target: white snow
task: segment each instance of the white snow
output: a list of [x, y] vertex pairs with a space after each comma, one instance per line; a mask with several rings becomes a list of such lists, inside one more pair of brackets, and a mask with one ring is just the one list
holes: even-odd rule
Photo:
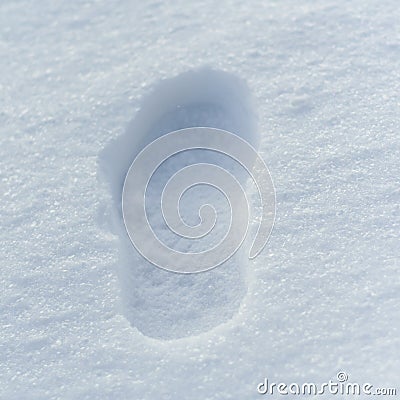
[[[0, 3], [0, 182], [1, 204], [0, 263], [0, 399], [258, 399], [257, 386], [266, 377], [275, 382], [326, 382], [345, 370], [351, 382], [369, 382], [376, 387], [397, 387], [400, 370], [400, 244], [400, 161], [399, 128], [400, 59], [399, 8], [396, 1], [232, 1], [169, 2], [6, 0]], [[199, 123], [235, 131], [256, 143], [272, 174], [277, 194], [277, 221], [267, 248], [253, 261], [245, 259], [246, 249], [228, 264], [201, 275], [181, 276], [157, 269], [138, 258], [122, 230], [119, 199], [124, 175], [134, 156], [127, 147], [141, 148], [131, 134], [140, 130], [144, 143], [167, 131]]]

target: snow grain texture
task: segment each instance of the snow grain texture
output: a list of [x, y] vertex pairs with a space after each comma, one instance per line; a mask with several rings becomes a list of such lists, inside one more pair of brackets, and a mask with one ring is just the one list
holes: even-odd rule
[[[395, 386], [400, 370], [399, 349], [399, 145], [398, 141], [399, 111], [399, 10], [396, 1], [252, 2], [225, 1], [175, 2], [59, 2], [22, 0], [0, 4], [0, 91], [0, 96], [1, 268], [0, 398], [13, 399], [95, 399], [258, 398], [256, 386], [265, 376], [277, 382], [325, 382], [344, 369], [354, 382], [370, 382], [376, 386]], [[230, 320], [225, 314], [200, 333], [171, 340], [148, 336], [128, 320], [117, 268], [121, 255], [119, 237], [104, 216], [113, 203], [112, 194], [98, 174], [100, 156], [109, 143], [125, 134], [127, 125], [142, 105], [141, 101], [159, 82], [205, 66], [232, 74], [246, 81], [256, 99], [254, 111], [259, 114], [260, 149], [274, 177], [277, 194], [277, 223], [267, 248], [254, 264], [243, 295]], [[223, 287], [229, 297], [232, 288]]]

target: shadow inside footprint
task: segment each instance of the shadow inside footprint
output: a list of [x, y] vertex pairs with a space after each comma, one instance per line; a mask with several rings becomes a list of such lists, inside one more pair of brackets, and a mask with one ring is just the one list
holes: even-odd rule
[[[120, 256], [118, 268], [122, 297], [123, 313], [130, 323], [145, 335], [161, 339], [174, 339], [202, 333], [232, 318], [238, 309], [246, 291], [246, 277], [247, 254], [240, 250], [226, 262], [213, 270], [193, 275], [183, 275], [162, 270], [147, 262], [134, 248], [126, 232], [122, 217], [121, 202], [123, 184], [127, 172], [136, 155], [148, 144], [158, 137], [172, 131], [195, 126], [214, 127], [235, 133], [257, 148], [258, 140], [249, 92], [245, 84], [233, 75], [209, 69], [203, 69], [184, 73], [174, 78], [162, 81], [142, 101], [141, 108], [129, 126], [125, 134], [110, 143], [100, 156], [100, 178], [105, 180], [110, 188], [113, 202], [111, 225], [120, 239]], [[159, 206], [161, 189], [169, 177], [161, 171], [149, 191], [149, 204], [145, 206], [155, 231], [165, 228], [156, 224], [162, 220], [162, 215], [155, 210]], [[194, 162], [211, 160], [215, 156], [196, 150], [194, 155], [182, 154], [170, 163], [178, 169]], [[219, 195], [200, 188], [200, 194], [188, 194], [187, 204], [195, 204], [192, 214], [196, 215], [202, 199], [206, 198], [211, 204], [213, 199], [222, 204]], [[197, 223], [191, 219], [189, 212], [187, 216], [188, 223]], [[167, 244], [172, 246], [177, 243], [172, 240]]]

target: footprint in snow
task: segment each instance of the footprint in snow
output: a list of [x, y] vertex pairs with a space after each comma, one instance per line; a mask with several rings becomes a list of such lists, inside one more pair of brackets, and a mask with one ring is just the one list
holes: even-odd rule
[[[120, 253], [118, 264], [118, 272], [121, 290], [123, 313], [130, 323], [145, 335], [159, 339], [170, 340], [199, 334], [229, 320], [235, 315], [246, 292], [246, 277], [248, 261], [246, 250], [241, 249], [225, 263], [212, 270], [196, 274], [179, 274], [166, 271], [156, 267], [144, 259], [136, 250], [129, 239], [123, 222], [121, 204], [123, 183], [128, 170], [135, 157], [146, 145], [166, 133], [180, 129], [199, 126], [219, 128], [235, 133], [257, 148], [258, 140], [249, 92], [245, 84], [238, 78], [228, 73], [209, 69], [185, 72], [177, 77], [159, 82], [143, 100], [140, 108], [124, 135], [111, 142], [102, 153], [100, 159], [100, 175], [107, 183], [112, 195], [112, 226], [119, 237]], [[196, 162], [210, 162], [222, 165], [229, 170], [244, 184], [248, 178], [230, 158], [222, 158], [207, 150], [194, 150], [183, 152], [167, 160], [154, 175], [149, 185], [146, 200], [146, 212], [152, 228], [165, 244], [180, 251], [199, 251], [215, 244], [224, 237], [224, 228], [229, 222], [226, 200], [218, 190], [203, 185], [185, 193], [180, 204], [183, 219], [190, 225], [198, 225], [198, 209], [206, 202], [214, 205], [218, 213], [217, 228], [200, 244], [177, 236], [167, 230], [163, 224], [160, 202], [162, 190], [170, 177], [181, 168]]]

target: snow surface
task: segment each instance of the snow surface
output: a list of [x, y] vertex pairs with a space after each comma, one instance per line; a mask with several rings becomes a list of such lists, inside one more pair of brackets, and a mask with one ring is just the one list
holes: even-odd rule
[[[346, 370], [352, 382], [370, 382], [377, 387], [396, 387], [400, 373], [400, 244], [400, 162], [398, 130], [400, 123], [400, 10], [396, 1], [224, 1], [173, 2], [5, 0], [0, 3], [0, 84], [1, 264], [0, 399], [258, 399], [257, 384], [266, 377], [275, 382], [325, 382]], [[240, 257], [208, 273], [187, 277], [159, 270], [138, 259], [121, 228], [119, 199], [125, 172], [141, 144], [131, 134], [140, 130], [144, 142], [171, 129], [199, 122], [253, 136], [271, 172], [277, 192], [277, 218], [273, 234], [263, 253], [252, 262]]]

